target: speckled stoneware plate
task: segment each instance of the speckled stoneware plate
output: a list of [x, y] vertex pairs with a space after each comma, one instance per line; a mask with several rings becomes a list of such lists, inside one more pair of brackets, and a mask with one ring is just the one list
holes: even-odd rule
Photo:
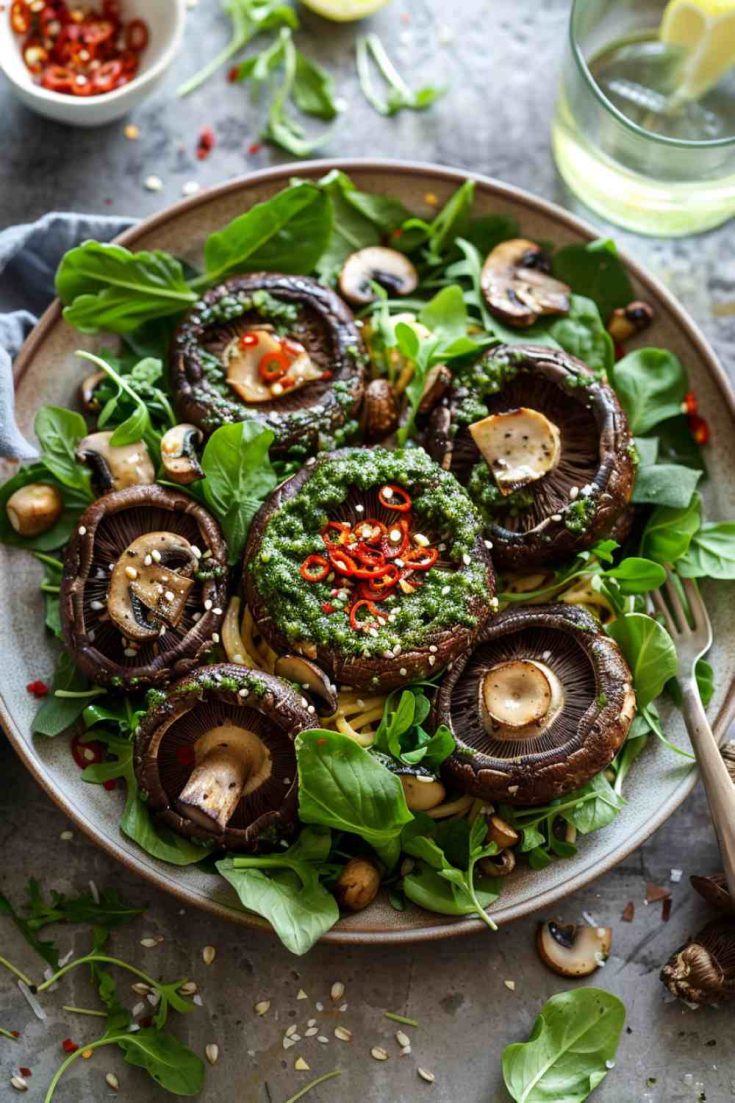
[[[52, 740], [30, 736], [36, 703], [24, 687], [35, 678], [51, 678], [56, 648], [44, 633], [39, 566], [29, 555], [0, 547], [0, 586], [4, 599], [0, 638], [2, 661], [0, 668], [1, 718], [8, 736], [30, 771], [74, 823], [130, 868], [183, 901], [249, 926], [266, 927], [265, 922], [238, 909], [233, 890], [222, 880], [195, 867], [177, 868], [152, 859], [117, 830], [122, 796], [82, 782], [64, 737]], [[417, 214], [431, 215], [424, 196], [432, 192], [443, 202], [468, 174], [431, 165], [361, 161], [311, 163], [268, 170], [209, 190], [137, 225], [118, 240], [134, 249], [161, 248], [198, 264], [204, 238], [252, 205], [281, 189], [292, 175], [315, 176], [337, 167], [350, 173], [360, 189], [394, 195]], [[654, 741], [634, 768], [627, 787], [628, 805], [609, 827], [582, 841], [578, 855], [537, 872], [522, 870], [513, 875], [491, 914], [499, 924], [548, 906], [602, 874], [628, 855], [668, 818], [694, 787], [695, 771], [680, 757]], [[707, 455], [711, 477], [703, 489], [708, 517], [715, 519], [735, 516], [735, 400], [726, 377], [700, 332], [666, 290], [631, 261], [627, 261], [637, 295], [653, 304], [657, 318], [644, 343], [668, 347], [685, 362], [704, 414], [711, 424], [715, 443]], [[34, 415], [41, 402], [74, 405], [77, 384], [85, 371], [73, 355], [77, 347], [98, 348], [103, 339], [82, 337], [63, 322], [58, 304], [51, 306], [29, 338], [16, 362], [18, 421], [29, 438]], [[399, 913], [382, 900], [364, 912], [341, 920], [324, 940], [341, 943], [380, 943], [441, 938], [474, 932], [483, 926], [477, 919], [453, 920], [413, 908]], [[501, 212], [517, 217], [524, 236], [563, 245], [593, 239], [596, 232], [559, 208], [506, 185], [476, 175], [478, 213]], [[730, 604], [721, 585], [708, 591], [716, 644], [710, 657], [715, 669], [717, 691], [708, 711], [720, 739], [735, 711], [735, 625]], [[664, 712], [667, 734], [677, 744], [688, 745], [680, 715]]]

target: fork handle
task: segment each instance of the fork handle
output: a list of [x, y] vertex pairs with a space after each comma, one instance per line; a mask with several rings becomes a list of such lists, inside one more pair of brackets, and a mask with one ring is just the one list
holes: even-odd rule
[[721, 853], [726, 881], [732, 898], [735, 902], [735, 785], [729, 774], [704, 710], [694, 677], [684, 680], [682, 685], [683, 697], [682, 711], [698, 763]]

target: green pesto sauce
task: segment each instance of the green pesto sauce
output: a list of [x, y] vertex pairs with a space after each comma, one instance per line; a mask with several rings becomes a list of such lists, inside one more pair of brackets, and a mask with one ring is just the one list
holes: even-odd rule
[[508, 349], [496, 352], [490, 351], [484, 357], [472, 364], [458, 370], [456, 374], [456, 386], [468, 392], [462, 396], [455, 413], [455, 423], [457, 427], [471, 424], [488, 417], [487, 399], [502, 390], [518, 373], [523, 356]]
[[[348, 656], [378, 657], [399, 644], [403, 650], [429, 645], [436, 629], [477, 623], [470, 606], [479, 598], [488, 601], [486, 564], [475, 556], [475, 545], [483, 524], [466, 493], [452, 475], [443, 471], [420, 449], [391, 452], [377, 448], [348, 450], [317, 465], [300, 492], [274, 512], [267, 524], [259, 546], [247, 567], [278, 628], [294, 643], [308, 641], [333, 648]], [[308, 554], [324, 554], [322, 528], [352, 488], [365, 491], [391, 482], [406, 488], [412, 496], [417, 525], [440, 535], [447, 545], [444, 555], [458, 565], [456, 570], [432, 569], [422, 574], [424, 585], [412, 595], [394, 595], [380, 604], [381, 611], [395, 615], [396, 619], [376, 628], [375, 634], [351, 629], [347, 612], [324, 613], [322, 603], [336, 603], [330, 592], [338, 582], [307, 583], [298, 571]]]
[[533, 492], [525, 488], [520, 488], [507, 495], [502, 494], [495, 481], [486, 462], [482, 459], [472, 467], [467, 484], [467, 490], [473, 502], [478, 509], [486, 525], [493, 525], [499, 513], [514, 515], [526, 509], [533, 504]]
[[566, 506], [564, 510], [564, 523], [566, 528], [573, 533], [581, 534], [587, 530], [595, 514], [595, 505], [593, 496], [580, 497]]

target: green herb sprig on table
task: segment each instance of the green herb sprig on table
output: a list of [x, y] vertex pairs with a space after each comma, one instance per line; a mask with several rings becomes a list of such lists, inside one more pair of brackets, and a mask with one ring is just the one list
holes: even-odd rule
[[[436, 86], [428, 85], [414, 91], [407, 84], [388, 55], [378, 35], [373, 33], [357, 38], [356, 47], [357, 70], [361, 90], [369, 104], [381, 115], [390, 117], [405, 109], [422, 111], [427, 109], [443, 95], [446, 89]], [[383, 95], [377, 90], [373, 78], [373, 65], [385, 88]]]

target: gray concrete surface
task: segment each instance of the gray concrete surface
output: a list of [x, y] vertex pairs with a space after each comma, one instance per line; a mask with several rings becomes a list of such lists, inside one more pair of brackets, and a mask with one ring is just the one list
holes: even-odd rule
[[[565, 985], [541, 966], [533, 950], [534, 919], [490, 935], [403, 949], [317, 948], [305, 959], [294, 959], [270, 939], [187, 910], [146, 886], [77, 834], [63, 841], [64, 818], [24, 772], [6, 745], [0, 750], [0, 889], [18, 900], [29, 874], [58, 889], [114, 885], [134, 902], [149, 902], [147, 917], [114, 935], [114, 950], [167, 979], [186, 974], [200, 983], [203, 1006], [175, 1027], [198, 1050], [215, 1041], [221, 1052], [201, 1097], [209, 1103], [282, 1103], [313, 1075], [341, 1067], [343, 1074], [308, 1097], [321, 1103], [359, 1099], [364, 1103], [504, 1103], [499, 1056], [506, 1042], [525, 1038], [543, 1001]], [[548, 146], [549, 123], [569, 6], [567, 0], [397, 0], [372, 21], [413, 83], [447, 81], [452, 90], [431, 113], [381, 120], [362, 101], [354, 79], [353, 28], [337, 28], [304, 13], [303, 46], [334, 70], [349, 109], [327, 154], [412, 157], [481, 170], [572, 206], [557, 181]], [[0, 226], [35, 217], [52, 208], [146, 215], [179, 198], [184, 182], [215, 183], [279, 160], [269, 149], [247, 153], [257, 134], [256, 114], [243, 90], [216, 79], [184, 104], [173, 97], [177, 84], [225, 41], [226, 25], [215, 0], [201, 0], [190, 19], [184, 51], [162, 88], [133, 117], [141, 136], [130, 142], [119, 123], [98, 131], [73, 131], [35, 117], [13, 101], [5, 84], [0, 85]], [[586, 912], [614, 928], [613, 957], [594, 982], [619, 994], [627, 1004], [628, 1024], [615, 1069], [594, 1097], [602, 1103], [725, 1103], [735, 1097], [735, 1063], [732, 1056], [732, 1009], [694, 1011], [665, 999], [657, 971], [672, 949], [705, 920], [706, 909], [687, 887], [686, 874], [716, 869], [719, 859], [699, 789], [663, 829], [621, 866], [563, 904], [562, 914], [573, 921]], [[735, 352], [735, 315], [722, 313], [722, 305], [735, 299], [735, 231], [732, 226], [694, 240], [668, 244], [617, 233], [631, 251], [661, 275], [702, 325], [727, 364]], [[41, 1100], [66, 1038], [92, 1039], [96, 1023], [61, 1011], [62, 1003], [90, 1005], [90, 989], [81, 971], [45, 1002], [51, 1019], [42, 1025], [6, 978], [0, 978], [0, 1026], [22, 1031], [19, 1044], [0, 1039], [0, 1100], [15, 1098], [9, 1079], [18, 1064], [32, 1068], [27, 1099]], [[104, 1050], [88, 1062], [80, 1061], [57, 1092], [56, 1103], [97, 1103], [113, 1096], [103, 1077], [111, 1069], [120, 1077], [120, 1098], [152, 1103], [165, 1097], [141, 1072], [124, 1065], [119, 1054]], [[667, 885], [672, 866], [684, 869], [684, 881], [672, 885], [673, 907], [669, 923], [662, 923], [660, 905], [643, 905], [647, 880]], [[311, 1038], [284, 1052], [280, 1040], [286, 1025], [315, 1017], [331, 1040], [326, 1046]], [[417, 1018], [412, 1056], [400, 1057], [385, 1008]], [[38, 962], [5, 920], [0, 920], [0, 950], [37, 974]], [[214, 127], [218, 144], [208, 161], [195, 160], [196, 137], [205, 124]], [[338, 979], [346, 984], [346, 1011], [332, 1010], [328, 989]], [[60, 930], [61, 948], [85, 949], [85, 937]], [[338, 1020], [354, 1032], [350, 1046], [331, 1037]], [[142, 181], [153, 172], [164, 181], [159, 193], [145, 192]], [[256, 1018], [252, 1004], [263, 997], [273, 1001], [267, 1017]], [[374, 1044], [384, 1044], [392, 1056], [382, 1064], [369, 1056]], [[206, 968], [200, 953], [207, 943], [217, 948], [215, 963]], [[433, 1087], [417, 1078], [417, 1063], [437, 1075]], [[138, 940], [150, 934], [164, 936], [157, 948], [145, 950]], [[619, 921], [628, 900], [637, 904], [633, 923]], [[297, 1054], [305, 1056], [312, 1072], [295, 1072]]]

